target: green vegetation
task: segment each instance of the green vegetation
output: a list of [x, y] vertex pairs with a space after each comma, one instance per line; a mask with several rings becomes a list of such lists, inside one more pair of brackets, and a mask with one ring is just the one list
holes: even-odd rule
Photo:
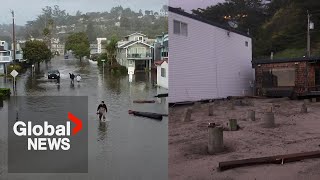
[[320, 55], [320, 34], [318, 32], [320, 28], [320, 15], [318, 11], [320, 7], [320, 1], [308, 0], [274, 0], [270, 2], [258, 0], [225, 0], [227, 1], [204, 9], [193, 10], [193, 13], [210, 20], [214, 19], [220, 23], [227, 25], [228, 21], [233, 21], [238, 23], [238, 30], [245, 32], [249, 30], [250, 34], [253, 38], [253, 58], [270, 57], [271, 52], [274, 52], [274, 57], [301, 57], [306, 55], [307, 35], [307, 9], [312, 15], [311, 20], [315, 25], [315, 29], [311, 31], [311, 56], [315, 56]]
[[10, 65], [9, 65], [7, 70], [8, 70], [9, 73], [13, 71], [14, 70], [15, 70], [20, 73], [21, 71], [22, 73], [22, 69], [23, 69], [21, 65], [17, 64], [12, 64]]
[[28, 41], [25, 43], [25, 47], [23, 49], [24, 54], [24, 58], [30, 61], [32, 64], [37, 63], [38, 63], [38, 71], [40, 68], [40, 63], [51, 58], [52, 54], [45, 42], [41, 41], [33, 40], [35, 41]]
[[69, 36], [68, 37], [65, 46], [66, 50], [72, 50], [72, 51], [76, 58], [80, 59], [80, 61], [85, 56], [89, 57], [90, 53], [90, 46], [87, 34], [83, 32], [78, 32], [80, 33], [74, 33]]
[[0, 88], [0, 99], [3, 99], [9, 97], [11, 94], [11, 90], [8, 88]]
[[[70, 33], [82, 32], [86, 32], [90, 43], [96, 42], [96, 37], [110, 37], [115, 34], [119, 37], [125, 36], [134, 32], [142, 32], [149, 37], [154, 37], [168, 30], [168, 18], [165, 16], [159, 16], [159, 12], [155, 12], [148, 10], [144, 11], [140, 10], [137, 13], [129, 8], [124, 8], [121, 6], [111, 8], [109, 11], [84, 13], [78, 11], [74, 16], [59, 7], [56, 5], [52, 7], [48, 6], [42, 9], [42, 13], [34, 20], [27, 22], [25, 26], [16, 26], [16, 33], [17, 39], [29, 39], [30, 37], [37, 38], [57, 37], [64, 41]], [[0, 32], [1, 36], [0, 39], [5, 40], [11, 43], [11, 25], [7, 24], [0, 24]], [[159, 6], [159, 11], [161, 10], [167, 12], [167, 7], [165, 4], [163, 7]]]
[[108, 60], [107, 53], [103, 53], [99, 55], [96, 59], [98, 62], [99, 67], [101, 65], [102, 67], [103, 63], [102, 60], [104, 60], [106, 61], [104, 62], [106, 67], [108, 64]]
[[118, 65], [117, 61], [116, 60], [117, 46], [118, 38], [116, 36], [112, 36], [111, 40], [110, 41], [106, 46], [107, 54], [109, 58], [109, 61], [111, 68]]
[[123, 75], [127, 75], [127, 68], [124, 66], [118, 65], [111, 68], [111, 73], [115, 75], [122, 76]]

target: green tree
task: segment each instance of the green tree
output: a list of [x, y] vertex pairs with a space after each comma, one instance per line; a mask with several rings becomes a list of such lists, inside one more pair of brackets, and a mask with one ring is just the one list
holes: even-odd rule
[[110, 62], [111, 67], [113, 67], [117, 65], [116, 58], [115, 59], [116, 55], [117, 47], [118, 38], [115, 36], [113, 36], [110, 41], [106, 46], [107, 53], [109, 62]]
[[72, 50], [72, 51], [76, 58], [80, 59], [80, 61], [85, 56], [89, 56], [90, 54], [90, 45], [87, 34], [83, 32], [78, 32], [80, 33], [76, 33], [72, 34], [67, 38], [65, 46], [66, 50]]
[[46, 42], [40, 41], [35, 40], [33, 41], [28, 41], [25, 43], [25, 47], [23, 49], [24, 54], [24, 58], [30, 61], [32, 64], [37, 63], [38, 65], [38, 71], [40, 68], [40, 63], [51, 58], [51, 51], [50, 51], [45, 43]]

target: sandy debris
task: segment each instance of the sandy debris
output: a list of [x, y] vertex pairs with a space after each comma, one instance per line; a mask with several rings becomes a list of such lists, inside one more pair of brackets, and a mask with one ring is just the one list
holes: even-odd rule
[[[301, 108], [304, 100], [295, 101], [282, 98], [280, 99], [256, 99], [234, 100], [228, 100], [210, 103], [214, 105], [214, 115], [209, 117], [208, 110], [209, 104], [202, 104], [200, 109], [194, 109], [190, 122], [182, 122], [182, 118], [188, 106], [170, 108], [169, 117], [169, 178], [176, 180], [195, 179], [203, 180], [207, 179], [228, 180], [239, 180], [290, 179], [320, 179], [320, 159], [313, 159], [281, 165], [264, 165], [238, 168], [229, 170], [222, 172], [217, 171], [218, 162], [224, 161], [292, 153], [320, 150], [320, 103], [307, 102], [308, 113], [301, 113]], [[238, 131], [224, 131], [224, 140], [225, 150], [223, 153], [212, 155], [207, 155], [208, 123], [215, 123], [224, 126], [227, 130], [229, 119], [237, 119], [239, 125], [241, 129]], [[276, 128], [263, 128], [262, 124], [265, 113], [271, 110], [275, 113]], [[247, 114], [249, 110], [254, 110], [256, 115], [256, 121], [249, 120]]]

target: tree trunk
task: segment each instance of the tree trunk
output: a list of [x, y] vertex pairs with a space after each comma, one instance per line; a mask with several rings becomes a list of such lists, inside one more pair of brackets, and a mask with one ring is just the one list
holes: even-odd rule
[[38, 62], [38, 70], [36, 71], [40, 72], [40, 62]]

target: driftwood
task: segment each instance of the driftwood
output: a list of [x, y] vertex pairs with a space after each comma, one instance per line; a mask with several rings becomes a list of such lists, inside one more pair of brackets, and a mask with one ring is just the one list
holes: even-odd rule
[[168, 97], [168, 93], [164, 93], [166, 94], [159, 94], [153, 97], [159, 97], [157, 98], [164, 97]]
[[155, 100], [134, 100], [133, 103], [155, 103]]
[[160, 121], [163, 119], [163, 114], [154, 113], [146, 112], [142, 112], [129, 110], [128, 113], [136, 116], [144, 117], [153, 119], [157, 120], [161, 120]]
[[219, 162], [219, 170], [222, 171], [230, 169], [239, 167], [256, 165], [263, 164], [283, 164], [285, 163], [299, 161], [304, 159], [319, 158], [320, 158], [320, 151], [314, 151], [310, 152], [307, 152], [291, 154], [283, 155], [271, 156], [267, 157], [253, 158], [240, 160], [228, 161], [223, 162]]

